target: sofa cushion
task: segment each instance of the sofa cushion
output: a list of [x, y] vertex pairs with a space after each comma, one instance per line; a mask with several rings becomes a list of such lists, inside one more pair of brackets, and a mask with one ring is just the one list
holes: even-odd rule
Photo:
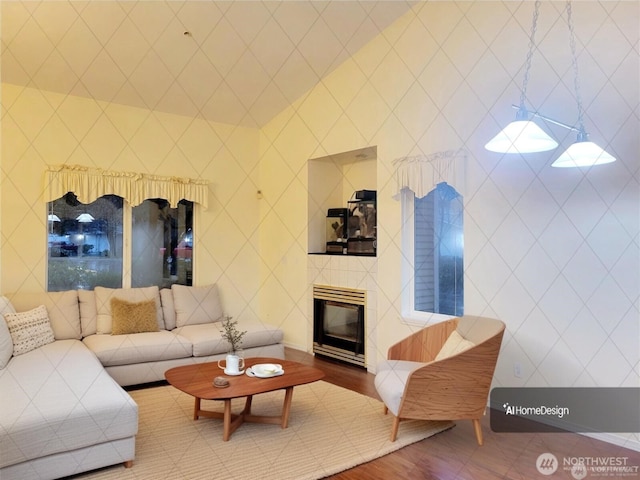
[[189, 357], [192, 356], [192, 346], [189, 341], [165, 330], [155, 332], [148, 332], [125, 335], [102, 335], [98, 334], [89, 336], [83, 339], [84, 344], [95, 354], [104, 366], [127, 365], [137, 363], [151, 362]]
[[[175, 333], [185, 338], [191, 342], [193, 346], [193, 356], [200, 357], [225, 353], [229, 352], [229, 344], [226, 340], [222, 339], [221, 333], [222, 325], [216, 322], [207, 324], [189, 325], [176, 328]], [[238, 324], [238, 329], [247, 331], [243, 338], [241, 349], [245, 349], [275, 344], [280, 343], [283, 338], [283, 332], [279, 328], [255, 322], [257, 323]]]
[[158, 329], [164, 329], [164, 323], [160, 301], [158, 286], [150, 286], [152, 287], [134, 288], [122, 288], [114, 289], [103, 287], [95, 287], [94, 292], [96, 297], [97, 319], [97, 334], [110, 334], [112, 329], [111, 298], [115, 297], [124, 300], [131, 302], [138, 302], [153, 299], [156, 303], [156, 310]]
[[425, 363], [400, 360], [386, 360], [378, 365], [374, 383], [376, 389], [382, 400], [390, 411], [396, 416], [398, 412], [407, 380], [412, 372], [425, 365]]
[[51, 292], [39, 292], [17, 293], [12, 296], [12, 303], [18, 311], [24, 311], [32, 309], [40, 305], [44, 305], [48, 313], [51, 326], [56, 340], [67, 339], [81, 339], [82, 337], [78, 299], [78, 290], [67, 290], [69, 291]]
[[3, 434], [2, 448], [0, 448], [0, 468], [33, 459], [129, 437], [137, 433], [138, 421], [138, 409], [131, 397], [111, 378], [91, 352], [79, 340], [59, 340], [14, 358], [6, 368], [0, 371], [0, 390], [2, 394], [2, 412], [0, 416], [0, 430]]
[[84, 290], [78, 290], [79, 307], [82, 336], [83, 337], [96, 334], [97, 330], [97, 310], [96, 297], [94, 291]]
[[158, 331], [156, 308], [156, 303], [154, 299], [137, 302], [130, 302], [114, 297], [111, 300], [112, 322], [112, 334], [116, 335]]
[[13, 342], [8, 327], [3, 315], [6, 313], [15, 313], [15, 310], [9, 300], [5, 296], [0, 296], [0, 369], [4, 369], [13, 355]]
[[55, 339], [50, 323], [46, 307], [42, 305], [32, 310], [16, 313], [5, 313], [4, 315], [13, 343], [13, 355], [21, 355], [54, 341]]
[[172, 290], [169, 288], [160, 289], [160, 295], [162, 307], [165, 326], [166, 330], [172, 330], [176, 328], [176, 316]]
[[467, 340], [462, 337], [459, 332], [454, 330], [446, 340], [438, 354], [436, 355], [435, 360], [440, 360], [451, 356], [457, 354], [470, 348], [474, 346], [474, 343]]
[[219, 296], [218, 288], [216, 284], [197, 287], [173, 284], [171, 288], [176, 312], [176, 327], [216, 322], [223, 320], [223, 311]]

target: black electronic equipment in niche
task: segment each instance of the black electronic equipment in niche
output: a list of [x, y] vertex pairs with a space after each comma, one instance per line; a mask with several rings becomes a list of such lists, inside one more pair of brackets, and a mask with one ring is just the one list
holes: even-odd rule
[[326, 253], [333, 254], [341, 254], [346, 253], [348, 236], [347, 231], [347, 227], [349, 212], [347, 208], [332, 208], [328, 210], [326, 221]]
[[346, 208], [333, 208], [328, 210], [326, 225], [326, 236], [327, 240], [326, 253], [331, 254], [341, 254], [375, 256], [377, 248], [377, 209], [376, 204], [377, 194], [375, 190], [359, 190], [354, 192]]

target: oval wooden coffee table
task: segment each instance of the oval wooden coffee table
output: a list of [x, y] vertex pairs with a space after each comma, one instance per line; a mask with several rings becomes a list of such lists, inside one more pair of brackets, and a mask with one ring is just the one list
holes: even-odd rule
[[[326, 375], [321, 370], [296, 362], [272, 358], [245, 358], [245, 368], [264, 363], [274, 363], [282, 365], [284, 371], [283, 375], [267, 378], [250, 377], [245, 374], [234, 376], [225, 375], [222, 369], [214, 362], [201, 363], [173, 368], [165, 372], [165, 377], [172, 386], [186, 393], [195, 397], [194, 421], [200, 417], [217, 418], [223, 418], [223, 440], [227, 441], [235, 430], [244, 422], [250, 422], [272, 424], [280, 424], [282, 429], [287, 428], [294, 386], [315, 382], [322, 379]], [[285, 390], [282, 416], [263, 416], [251, 414], [252, 396], [281, 389]], [[201, 399], [224, 401], [224, 412], [201, 410]], [[232, 414], [231, 409], [231, 399], [246, 397], [244, 409], [238, 414]], [[218, 388], [213, 385], [214, 378], [219, 376], [225, 377], [229, 382], [229, 386], [225, 388]]]

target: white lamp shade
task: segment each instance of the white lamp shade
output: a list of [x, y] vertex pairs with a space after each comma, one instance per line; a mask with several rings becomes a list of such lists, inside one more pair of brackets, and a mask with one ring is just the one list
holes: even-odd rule
[[484, 146], [487, 150], [500, 153], [531, 153], [552, 150], [558, 146], [557, 142], [546, 134], [538, 125], [531, 121], [527, 120], [517, 120], [510, 123], [499, 133]]
[[579, 141], [572, 144], [551, 166], [556, 167], [565, 168], [570, 167], [587, 167], [614, 162], [616, 159], [594, 143], [590, 141]]
[[49, 214], [48, 217], [48, 221], [51, 222], [59, 222], [61, 221], [59, 217], [55, 214]]
[[81, 223], [89, 223], [93, 221], [94, 221], [94, 217], [91, 214], [87, 213], [83, 213], [76, 217], [76, 220]]

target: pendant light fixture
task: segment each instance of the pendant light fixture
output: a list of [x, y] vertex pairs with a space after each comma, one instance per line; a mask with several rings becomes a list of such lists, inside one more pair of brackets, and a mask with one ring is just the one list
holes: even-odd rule
[[530, 74], [531, 60], [535, 43], [535, 36], [539, 14], [540, 0], [536, 0], [535, 4], [525, 71], [519, 106], [512, 105], [518, 110], [516, 120], [508, 125], [495, 137], [484, 146], [488, 150], [501, 153], [532, 153], [552, 150], [558, 146], [557, 142], [550, 137], [536, 124], [528, 116], [535, 117], [573, 131], [577, 133], [577, 140], [557, 159], [553, 162], [552, 167], [588, 167], [612, 162], [616, 159], [590, 140], [584, 126], [584, 111], [580, 94], [580, 89], [571, 2], [570, 0], [566, 2], [567, 23], [569, 31], [571, 56], [574, 75], [574, 86], [578, 112], [578, 124], [577, 128], [555, 120], [535, 112], [528, 111], [525, 106], [526, 90]]
[[89, 213], [82, 213], [76, 217], [76, 220], [81, 223], [90, 223], [94, 221], [95, 220], [93, 216]]
[[525, 70], [520, 97], [520, 101], [515, 121], [511, 122], [499, 133], [485, 145], [485, 149], [500, 153], [531, 153], [552, 150], [558, 146], [557, 142], [543, 131], [536, 123], [529, 119], [529, 113], [525, 105], [526, 92], [530, 76], [531, 62], [535, 46], [535, 37], [541, 1], [536, 0], [530, 34]]
[[571, 2], [568, 0], [566, 4], [567, 22], [570, 38], [570, 45], [572, 64], [574, 75], [574, 85], [578, 114], [578, 129], [572, 128], [572, 130], [577, 131], [577, 141], [568, 147], [565, 151], [552, 165], [554, 167], [587, 167], [614, 162], [615, 158], [593, 142], [589, 141], [589, 137], [584, 126], [584, 111], [580, 91], [580, 86], [577, 59], [574, 29], [572, 17], [572, 11]]

